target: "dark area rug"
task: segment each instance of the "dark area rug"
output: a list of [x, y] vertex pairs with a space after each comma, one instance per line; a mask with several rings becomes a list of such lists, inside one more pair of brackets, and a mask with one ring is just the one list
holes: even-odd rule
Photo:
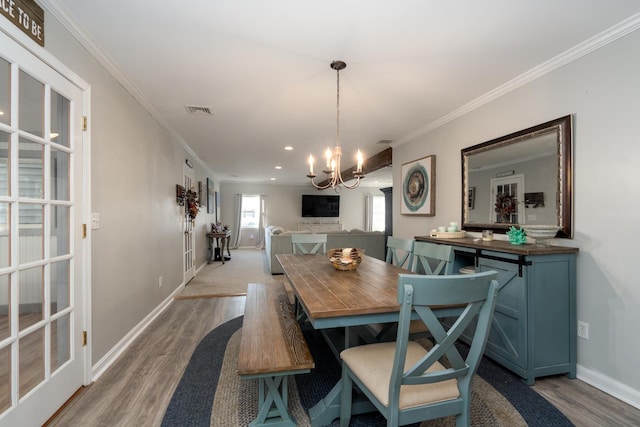
[[[242, 326], [242, 316], [228, 322], [211, 331], [196, 348], [167, 409], [161, 426], [209, 426], [212, 418], [212, 408], [226, 347], [230, 337]], [[519, 412], [529, 426], [573, 426], [571, 422], [551, 404], [525, 384], [518, 377], [487, 358], [483, 358], [478, 370], [480, 376], [503, 395]], [[307, 411], [330, 391], [340, 377], [340, 366], [318, 332], [312, 330], [304, 331], [317, 367], [310, 373], [295, 376], [300, 402]], [[352, 420], [352, 426], [385, 426], [386, 422], [380, 414], [356, 415]], [[461, 352], [466, 351], [466, 346], [461, 343]]]
[[230, 337], [242, 326], [243, 317], [241, 316], [217, 327], [205, 336], [196, 348], [174, 393], [166, 411], [161, 426], [210, 426], [212, 406], [226, 347]]

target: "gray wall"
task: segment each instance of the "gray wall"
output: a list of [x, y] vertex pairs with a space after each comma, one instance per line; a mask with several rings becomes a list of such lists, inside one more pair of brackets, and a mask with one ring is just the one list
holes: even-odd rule
[[[640, 121], [637, 116], [640, 111], [640, 30], [628, 35], [408, 143], [394, 148], [394, 165], [398, 165], [431, 154], [437, 155], [436, 217], [405, 217], [399, 214], [400, 192], [394, 194], [394, 234], [409, 237], [453, 220], [460, 220], [461, 180], [460, 149], [569, 114], [574, 114], [574, 170], [575, 174], [574, 213], [575, 239], [560, 242], [565, 245], [579, 247], [577, 266], [577, 319], [590, 323], [589, 340], [578, 339], [578, 376], [596, 386], [636, 404], [640, 399], [640, 372], [637, 368], [640, 352], [637, 327], [640, 323], [640, 288], [634, 267], [638, 263], [635, 236], [640, 235], [640, 170], [636, 162], [640, 155]], [[400, 166], [394, 166], [394, 183], [400, 181]]]
[[[181, 212], [175, 201], [175, 185], [183, 182], [183, 163], [190, 157], [186, 151], [123, 87], [112, 75], [51, 16], [46, 15], [46, 49], [65, 65], [91, 85], [91, 122], [92, 212], [100, 212], [101, 228], [92, 232], [92, 273], [91, 282], [92, 304], [92, 359], [94, 366], [183, 282]], [[196, 266], [203, 265], [206, 256], [204, 231], [207, 226], [209, 214], [201, 213], [196, 221]], [[191, 158], [195, 166], [196, 181], [205, 181], [206, 171]], [[159, 287], [159, 276], [163, 276], [163, 287]]]
[[[250, 184], [246, 183], [221, 183], [221, 209], [223, 221], [229, 225], [233, 224], [235, 194], [266, 194], [266, 222], [265, 226], [270, 225], [280, 226], [287, 230], [297, 230], [298, 223], [302, 221], [301, 212], [301, 194], [337, 194], [332, 190], [326, 190], [320, 192], [309, 185]], [[340, 213], [339, 222], [343, 224], [343, 229], [348, 230], [355, 228], [364, 230], [365, 210], [365, 195], [384, 195], [376, 187], [362, 187], [352, 190], [345, 190], [340, 193]]]

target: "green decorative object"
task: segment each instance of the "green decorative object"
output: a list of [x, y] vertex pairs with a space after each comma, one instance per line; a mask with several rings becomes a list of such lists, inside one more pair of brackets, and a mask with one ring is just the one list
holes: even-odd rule
[[506, 233], [508, 237], [510, 243], [514, 245], [521, 245], [525, 243], [526, 241], [526, 232], [522, 229], [518, 229], [513, 226], [512, 225]]

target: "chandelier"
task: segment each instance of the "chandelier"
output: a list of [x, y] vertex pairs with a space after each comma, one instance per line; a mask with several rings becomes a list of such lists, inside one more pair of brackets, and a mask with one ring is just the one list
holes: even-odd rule
[[[337, 111], [336, 122], [336, 137], [334, 149], [327, 148], [325, 154], [326, 164], [323, 170], [327, 177], [324, 185], [315, 184], [314, 179], [317, 175], [314, 172], [314, 157], [310, 154], [308, 160], [309, 168], [309, 172], [306, 176], [311, 179], [311, 184], [316, 188], [322, 190], [332, 188], [339, 192], [339, 186], [342, 185], [349, 189], [353, 189], [359, 186], [360, 180], [364, 178], [363, 167], [363, 157], [360, 150], [357, 151], [357, 163], [356, 170], [352, 172], [355, 179], [354, 183], [350, 185], [346, 184], [341, 172], [341, 163], [342, 151], [340, 145], [340, 81], [339, 72], [346, 67], [346, 63], [342, 61], [333, 61], [330, 65], [331, 69], [336, 70], [337, 78], [337, 96], [336, 107]], [[353, 178], [347, 178], [346, 181], [348, 181]]]

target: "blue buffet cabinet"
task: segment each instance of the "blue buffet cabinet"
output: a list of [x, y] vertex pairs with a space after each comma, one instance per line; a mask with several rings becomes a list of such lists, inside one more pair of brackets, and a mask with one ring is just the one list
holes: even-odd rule
[[576, 335], [577, 331], [576, 308], [576, 262], [577, 248], [552, 246], [544, 247], [527, 244], [515, 246], [503, 241], [481, 242], [471, 238], [447, 239], [418, 236], [414, 240], [454, 246], [455, 257], [453, 270], [455, 275], [461, 268], [473, 266], [479, 271], [494, 270], [498, 272], [499, 292], [490, 334], [484, 354], [522, 377], [525, 383], [532, 385], [537, 377], [556, 374], [565, 374], [570, 378], [576, 378]]

